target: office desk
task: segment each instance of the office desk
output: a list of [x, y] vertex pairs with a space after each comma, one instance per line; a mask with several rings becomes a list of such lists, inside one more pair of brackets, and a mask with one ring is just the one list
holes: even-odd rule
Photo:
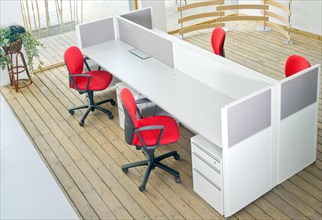
[[163, 63], [152, 57], [147, 59], [143, 60], [129, 52], [132, 47], [119, 40], [115, 40], [106, 43], [100, 44], [84, 49], [83, 52], [85, 54], [105, 69], [121, 80], [126, 83], [178, 119], [178, 120], [217, 145], [221, 147], [222, 143], [221, 138], [221, 108], [225, 105], [233, 101], [234, 99], [222, 93]]

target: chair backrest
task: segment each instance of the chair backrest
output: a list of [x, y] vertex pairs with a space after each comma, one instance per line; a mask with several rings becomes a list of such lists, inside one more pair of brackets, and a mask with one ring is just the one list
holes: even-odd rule
[[211, 43], [214, 53], [216, 54], [224, 57], [225, 56], [224, 51], [225, 33], [225, 32], [222, 27], [217, 27], [213, 30], [211, 38]]
[[125, 116], [124, 124], [125, 138], [126, 142], [131, 145], [135, 142], [137, 137], [135, 133], [135, 130], [138, 126], [138, 121], [136, 115], [136, 111], [137, 105], [136, 107], [136, 102], [133, 95], [129, 89], [125, 88], [123, 90], [122, 88], [120, 95], [121, 103], [122, 103]]
[[308, 68], [311, 66], [310, 64], [305, 58], [298, 55], [293, 55], [289, 56], [286, 62], [285, 67], [285, 76], [288, 77], [307, 68]]
[[[81, 74], [83, 73], [84, 65], [84, 61], [83, 56], [79, 48], [75, 46], [71, 46], [65, 51], [64, 56], [64, 60], [67, 67], [68, 71], [70, 75], [75, 74]], [[70, 87], [73, 88], [74, 88], [74, 86], [70, 81]]]

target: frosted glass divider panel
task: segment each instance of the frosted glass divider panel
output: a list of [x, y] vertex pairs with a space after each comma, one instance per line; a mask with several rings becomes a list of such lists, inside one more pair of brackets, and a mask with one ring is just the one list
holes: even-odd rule
[[153, 28], [152, 9], [153, 8], [150, 7], [146, 8], [139, 10], [132, 11], [128, 13], [122, 14], [120, 16], [139, 25], [140, 25], [149, 29], [151, 29]]
[[224, 204], [224, 211], [225, 217], [232, 215], [268, 191], [273, 187], [272, 156], [272, 150], [273, 146], [272, 134], [273, 134], [271, 105], [272, 95], [271, 87], [267, 87], [229, 104], [222, 108], [222, 131], [223, 172]]
[[271, 114], [272, 110], [271, 101], [271, 89], [266, 90], [266, 91], [256, 95], [248, 98], [243, 101], [231, 106], [227, 110], [228, 136], [228, 147], [232, 147], [237, 143], [270, 126], [271, 126]]
[[254, 71], [240, 65], [237, 65], [231, 62], [226, 59], [210, 53], [206, 51], [198, 50], [186, 44], [175, 42], [176, 68], [180, 71], [209, 86], [234, 99], [240, 98], [266, 87], [266, 86], [274, 84], [274, 81], [267, 78], [263, 77], [259, 73], [255, 74]]
[[157, 33], [121, 17], [117, 17], [118, 21], [119, 32], [120, 40], [150, 55], [156, 59], [170, 66], [170, 67], [174, 67], [174, 58], [173, 43], [169, 40], [162, 37]]
[[293, 76], [286, 79], [281, 82], [281, 120], [313, 103], [317, 102], [318, 92], [318, 81], [319, 67], [320, 66], [316, 65], [312, 67], [304, 70], [300, 73], [294, 74]]
[[108, 17], [110, 18], [106, 18], [90, 22], [77, 25], [76, 26], [76, 31], [78, 42], [80, 48], [84, 48], [110, 41], [116, 39], [115, 35], [114, 22], [114, 18], [112, 17]]

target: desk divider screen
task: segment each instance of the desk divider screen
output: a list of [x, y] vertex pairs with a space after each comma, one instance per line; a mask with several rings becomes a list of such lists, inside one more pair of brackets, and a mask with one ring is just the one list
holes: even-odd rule
[[176, 61], [176, 69], [209, 86], [234, 99], [241, 98], [271, 84], [256, 76], [250, 70], [237, 65], [233, 66], [229, 65], [231, 63], [226, 59], [211, 53], [207, 53], [203, 52], [203, 49], [199, 49], [183, 43], [176, 43], [175, 47]]
[[153, 27], [152, 12], [152, 8], [143, 8], [145, 9], [137, 10], [125, 14], [119, 15], [122, 17], [137, 24], [147, 28], [150, 29], [154, 28]]
[[76, 26], [76, 31], [78, 36], [80, 48], [84, 48], [110, 41], [115, 39], [114, 18], [112, 17], [111, 17], [103, 19], [87, 23], [84, 23]]
[[228, 124], [228, 146], [231, 147], [237, 143], [266, 128], [271, 126], [271, 90], [266, 90], [266, 91], [228, 108], [227, 110]]
[[297, 76], [293, 78], [289, 78], [284, 81], [281, 85], [281, 120], [287, 117], [313, 103], [317, 102], [318, 90], [318, 79], [319, 69], [317, 65], [308, 69], [304, 70], [303, 74]]
[[160, 36], [156, 33], [148, 29], [121, 17], [118, 17], [118, 23], [120, 40], [148, 54], [162, 62], [174, 68], [174, 59], [173, 44], [171, 41]]

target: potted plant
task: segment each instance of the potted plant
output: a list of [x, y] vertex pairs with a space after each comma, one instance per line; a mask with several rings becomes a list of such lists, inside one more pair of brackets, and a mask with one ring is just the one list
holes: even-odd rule
[[23, 44], [26, 54], [28, 67], [30, 71], [33, 71], [33, 66], [35, 59], [39, 60], [38, 68], [42, 68], [43, 62], [39, 58], [39, 54], [38, 47], [43, 45], [39, 41], [34, 38], [30, 32], [26, 32], [22, 26], [17, 25], [13, 25], [8, 27], [2, 28], [0, 30], [0, 65], [3, 70], [9, 65], [13, 65], [7, 55], [7, 54], [20, 52]]

